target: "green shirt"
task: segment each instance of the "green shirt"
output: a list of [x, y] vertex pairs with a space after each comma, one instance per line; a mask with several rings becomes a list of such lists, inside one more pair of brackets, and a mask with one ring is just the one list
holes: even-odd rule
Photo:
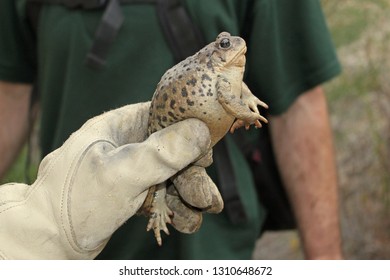
[[[108, 54], [106, 67], [98, 71], [85, 66], [85, 57], [93, 41], [96, 29], [102, 14], [102, 10], [69, 10], [61, 5], [44, 6], [40, 14], [37, 37], [37, 55], [34, 51], [35, 46], [31, 29], [26, 20], [25, 0], [0, 0], [0, 11], [2, 22], [0, 26], [0, 80], [31, 83], [37, 75], [42, 109], [41, 132], [41, 147], [44, 155], [59, 147], [70, 134], [81, 126], [87, 119], [103, 112], [126, 104], [149, 100], [162, 74], [174, 64], [174, 59], [166, 42], [157, 18], [155, 6], [151, 4], [122, 5], [125, 21]], [[270, 106], [269, 113], [278, 114], [283, 113], [301, 93], [339, 74], [340, 69], [321, 9], [319, 1], [311, 0], [212, 0], [188, 0], [184, 3], [193, 20], [203, 33], [207, 42], [212, 42], [221, 31], [244, 37], [248, 46], [245, 80], [251, 90]], [[232, 225], [224, 212], [217, 215], [205, 215], [200, 231], [192, 235], [187, 235], [171, 230], [171, 236], [163, 238], [164, 245], [158, 249], [152, 233], [145, 233], [147, 219], [143, 217], [133, 217], [117, 231], [100, 257], [114, 259], [182, 258], [187, 259], [247, 259], [251, 257], [255, 242], [259, 235], [265, 214], [256, 198], [256, 191], [247, 164], [235, 145], [229, 140], [229, 151], [235, 159], [234, 164], [238, 178], [239, 190], [249, 219], [246, 224]]]

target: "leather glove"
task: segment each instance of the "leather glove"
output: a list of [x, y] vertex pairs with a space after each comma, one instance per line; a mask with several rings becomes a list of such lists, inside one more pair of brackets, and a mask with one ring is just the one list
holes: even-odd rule
[[147, 132], [150, 102], [122, 107], [103, 114], [89, 120], [58, 149], [45, 157], [40, 164], [36, 181], [31, 185], [13, 183], [0, 186], [0, 258], [7, 259], [92, 259], [99, 254], [116, 229], [137, 212], [143, 203], [150, 186], [163, 182], [188, 165], [203, 156], [210, 148], [209, 130], [204, 123], [196, 119], [189, 119], [170, 126], [147, 137]]

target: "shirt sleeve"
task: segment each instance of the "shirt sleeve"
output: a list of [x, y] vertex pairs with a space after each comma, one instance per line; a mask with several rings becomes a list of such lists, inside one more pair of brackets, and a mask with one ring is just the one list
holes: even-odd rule
[[300, 94], [332, 78], [340, 73], [341, 69], [321, 7], [320, 2], [316, 0], [275, 0], [271, 1], [265, 0], [255, 1], [253, 12], [248, 21], [251, 27], [248, 31], [248, 57], [246, 81], [253, 92], [263, 100], [270, 105], [269, 113], [277, 115], [283, 113]]
[[0, 29], [0, 80], [12, 82], [29, 83], [33, 83], [35, 72], [35, 47], [33, 43], [33, 39], [31, 30], [26, 18], [24, 1], [8, 0], [0, 0], [0, 16], [1, 20]]

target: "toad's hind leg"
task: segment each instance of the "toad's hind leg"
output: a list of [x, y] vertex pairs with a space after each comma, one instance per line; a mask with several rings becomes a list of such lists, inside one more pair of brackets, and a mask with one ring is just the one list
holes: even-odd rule
[[149, 211], [149, 221], [147, 227], [147, 231], [153, 229], [154, 233], [157, 242], [161, 247], [162, 243], [162, 240], [160, 232], [162, 229], [169, 236], [169, 231], [166, 224], [171, 222], [170, 216], [174, 214], [169, 208], [166, 203], [166, 182], [156, 185], [155, 190], [148, 194], [153, 196], [152, 198], [151, 205]]

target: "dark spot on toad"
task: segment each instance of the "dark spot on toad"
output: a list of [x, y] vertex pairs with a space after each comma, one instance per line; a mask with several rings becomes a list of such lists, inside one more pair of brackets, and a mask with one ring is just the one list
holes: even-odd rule
[[167, 121], [167, 117], [165, 116], [163, 116], [162, 119], [163, 122], [166, 122]]
[[172, 119], [177, 120], [177, 118], [171, 111], [169, 112], [168, 113], [168, 114]]
[[183, 107], [179, 107], [179, 111], [182, 113], [184, 113], [186, 111]]
[[207, 63], [207, 68], [213, 70], [214, 70], [211, 60], [210, 59]]
[[186, 100], [186, 101], [189, 106], [193, 106], [194, 105], [194, 101], [192, 101], [189, 99]]
[[172, 93], [174, 94], [178, 91], [177, 90], [174, 86], [172, 89]]
[[[160, 128], [161, 129], [166, 127], [163, 123], [159, 121], [158, 124], [158, 125]], [[157, 130], [156, 128], [155, 131]]]
[[167, 93], [164, 93], [163, 96], [163, 100], [164, 102], [168, 100], [168, 96]]
[[182, 87], [181, 94], [183, 97], [187, 97], [188, 95], [187, 89], [184, 87], [183, 89]]
[[170, 102], [170, 107], [171, 109], [175, 109], [176, 105], [175, 107], [176, 101], [172, 99]]
[[156, 107], [157, 110], [161, 110], [165, 109], [165, 103], [160, 103], [162, 104], [158, 104]]
[[209, 75], [205, 74], [204, 73], [201, 77], [202, 81], [206, 80], [211, 81], [212, 81], [212, 79]]
[[197, 81], [193, 76], [192, 79], [188, 80], [186, 84], [189, 85], [195, 86]]

